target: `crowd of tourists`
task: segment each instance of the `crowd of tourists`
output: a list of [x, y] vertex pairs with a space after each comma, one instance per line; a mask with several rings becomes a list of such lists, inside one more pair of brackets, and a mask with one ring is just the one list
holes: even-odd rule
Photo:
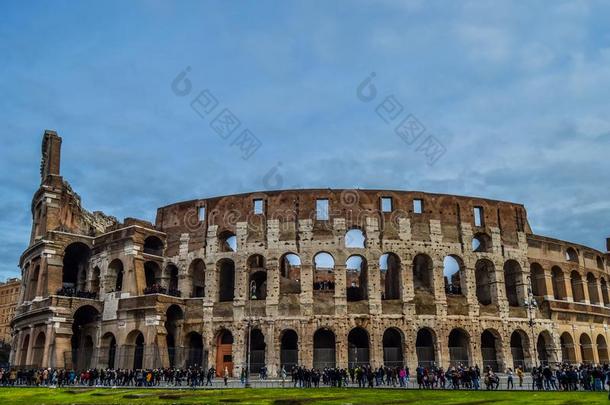
[[[348, 368], [308, 368], [301, 366], [294, 366], [288, 371], [283, 366], [277, 376], [283, 385], [306, 388], [329, 387], [350, 387], [371, 388], [383, 386], [390, 387], [429, 389], [462, 389], [479, 390], [516, 389], [576, 391], [600, 391], [610, 389], [610, 370], [609, 366], [557, 364], [535, 367], [527, 373], [531, 376], [531, 382], [525, 383], [524, 379], [527, 374], [522, 368], [506, 369], [502, 378], [488, 366], [482, 370], [477, 366], [458, 365], [446, 369], [432, 365], [427, 367], [419, 366], [415, 369], [413, 375], [408, 367], [389, 367], [385, 366], [374, 368], [367, 365]], [[228, 385], [230, 373], [227, 367], [218, 374], [216, 368], [187, 367], [189, 368], [159, 368], [146, 370], [114, 369], [93, 369], [80, 371], [57, 369], [39, 369], [21, 370], [0, 368], [0, 385], [5, 386], [40, 386], [57, 387], [80, 386], [116, 387], [130, 386], [137, 387], [157, 387], [161, 386], [194, 387], [217, 386], [216, 379], [219, 374], [220, 385]], [[262, 366], [256, 378], [263, 380], [269, 378], [267, 368]], [[241, 383], [245, 384], [248, 376], [244, 369], [240, 376]]]

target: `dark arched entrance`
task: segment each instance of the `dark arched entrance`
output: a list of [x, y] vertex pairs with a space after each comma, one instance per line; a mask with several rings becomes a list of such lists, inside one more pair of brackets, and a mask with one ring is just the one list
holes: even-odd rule
[[384, 365], [390, 367], [400, 367], [404, 365], [403, 350], [403, 339], [402, 334], [397, 328], [388, 328], [384, 333], [383, 338], [383, 342]]
[[318, 329], [315, 333], [313, 338], [314, 348], [313, 365], [315, 369], [332, 368], [336, 367], [336, 357], [335, 353], [336, 343], [336, 338], [334, 333], [328, 329]]
[[357, 366], [369, 365], [369, 337], [367, 331], [360, 327], [356, 327], [349, 332], [348, 337], [348, 367], [353, 368]]
[[286, 330], [283, 334], [281, 339], [280, 358], [280, 364], [288, 373], [294, 367], [298, 365], [298, 337], [297, 333], [293, 330]]
[[435, 339], [431, 330], [427, 328], [423, 328], [417, 331], [416, 345], [416, 349], [418, 364], [425, 367], [430, 367], [434, 365], [436, 361], [435, 356]]

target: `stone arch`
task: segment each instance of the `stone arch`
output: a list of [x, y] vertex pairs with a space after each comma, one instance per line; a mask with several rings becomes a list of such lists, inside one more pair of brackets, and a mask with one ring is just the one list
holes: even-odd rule
[[380, 281], [383, 286], [382, 300], [398, 300], [402, 298], [402, 288], [401, 265], [400, 257], [394, 253], [389, 252], [384, 254], [380, 257], [379, 264], [381, 275], [381, 279]]
[[260, 373], [261, 368], [266, 365], [266, 361], [265, 357], [266, 347], [265, 337], [261, 329], [257, 327], [250, 329], [249, 343], [247, 342], [250, 346], [250, 369], [252, 373]]
[[150, 293], [161, 292], [161, 287], [162, 273], [161, 268], [157, 262], [153, 261], [148, 261], [144, 263], [145, 278], [146, 286], [145, 293]]
[[413, 286], [416, 293], [421, 292], [430, 294], [434, 294], [433, 260], [426, 254], [417, 254], [413, 260]]
[[233, 301], [234, 297], [235, 281], [235, 266], [234, 262], [230, 259], [220, 259], [217, 263], [218, 275], [218, 301], [223, 302]]
[[142, 369], [144, 365], [145, 339], [143, 334], [139, 329], [134, 329], [127, 335], [123, 351], [125, 359], [124, 366], [125, 368]]
[[416, 352], [418, 365], [429, 368], [436, 364], [436, 356], [437, 340], [435, 332], [431, 329], [427, 327], [423, 327], [417, 331], [416, 340]]
[[346, 293], [347, 301], [355, 301], [366, 300], [368, 296], [368, 268], [367, 261], [362, 255], [351, 255], [346, 261]]
[[30, 334], [26, 334], [24, 338], [21, 347], [20, 365], [23, 366], [30, 366], [26, 364], [27, 362], [27, 354], [29, 346], [30, 336]]
[[191, 297], [198, 298], [205, 297], [205, 262], [199, 258], [195, 258], [191, 263], [188, 271], [189, 277], [191, 281]]
[[327, 252], [318, 252], [314, 257], [314, 269], [315, 267], [313, 282], [314, 290], [321, 291], [334, 291], [335, 285], [334, 269], [335, 261], [332, 255]]
[[107, 332], [101, 337], [101, 342], [100, 353], [98, 357], [98, 361], [103, 368], [112, 368], [110, 369], [118, 368], [118, 364], [116, 363], [117, 355], [117, 343], [115, 335], [111, 332]]
[[495, 372], [501, 371], [502, 364], [502, 340], [500, 335], [496, 330], [488, 328], [483, 331], [481, 335], [481, 354], [484, 369], [490, 369]]
[[404, 334], [399, 328], [391, 327], [385, 330], [382, 338], [383, 354], [383, 362], [384, 366], [393, 367], [402, 367], [404, 364]]
[[448, 344], [450, 365], [454, 366], [463, 365], [468, 365], [470, 362], [470, 336], [463, 328], [453, 328], [448, 337]]
[[165, 276], [168, 280], [168, 288], [167, 290], [169, 295], [176, 296], [180, 297], [181, 293], [178, 289], [179, 283], [179, 268], [173, 263], [166, 266], [165, 271]]
[[200, 367], [207, 368], [206, 361], [204, 354], [204, 349], [203, 336], [199, 333], [194, 331], [190, 331], [185, 337], [184, 342], [185, 340], [184, 346], [186, 349], [185, 363], [186, 367]]
[[582, 363], [586, 364], [590, 364], [594, 363], [594, 356], [593, 345], [590, 337], [587, 333], [583, 333], [580, 335], [579, 342], [581, 358]]
[[597, 280], [594, 275], [590, 272], [587, 275], [587, 287], [589, 295], [589, 299], [591, 304], [598, 305], [600, 304], [600, 301], [598, 291]]
[[570, 280], [572, 289], [572, 293], [574, 302], [584, 302], [585, 298], [582, 278], [579, 272], [574, 269], [570, 274]]
[[367, 330], [359, 326], [350, 330], [348, 334], [348, 367], [353, 368], [357, 366], [369, 365], [369, 358], [370, 338]]
[[298, 335], [296, 331], [292, 329], [286, 329], [281, 332], [280, 339], [280, 367], [284, 368], [285, 371], [288, 372], [294, 367], [298, 366], [299, 362], [299, 340]]
[[518, 307], [524, 302], [523, 277], [520, 264], [515, 260], [506, 260], [504, 267], [504, 281], [506, 296], [509, 306]]
[[143, 246], [143, 252], [147, 254], [158, 256], [162, 256], [163, 254], [164, 244], [162, 240], [156, 236], [152, 235], [145, 238]]
[[226, 230], [218, 233], [218, 241], [219, 245], [218, 247], [220, 252], [235, 252], [238, 250], [237, 241], [236, 235], [232, 232]]
[[169, 366], [174, 367], [179, 366], [181, 362], [179, 358], [180, 353], [176, 346], [182, 327], [184, 319], [184, 312], [179, 305], [173, 304], [168, 307], [165, 314], [166, 318], [164, 325], [166, 330], [166, 343]]
[[567, 300], [567, 295], [565, 282], [566, 282], [564, 273], [562, 269], [558, 266], [553, 266], [551, 270], [552, 281], [553, 289], [553, 295], [556, 300]]
[[596, 343], [598, 354], [599, 363], [602, 364], [606, 364], [610, 361], [608, 353], [608, 349], [606, 340], [604, 336], [603, 335], [599, 334], [596, 339]]
[[492, 239], [488, 234], [483, 232], [479, 232], [474, 235], [472, 241], [472, 251], [478, 253], [491, 252], [492, 248]]
[[564, 332], [560, 337], [560, 344], [562, 356], [562, 360], [563, 362], [572, 364], [576, 362], [574, 341], [571, 334], [568, 332]]
[[573, 248], [572, 247], [568, 247], [565, 251], [565, 257], [566, 261], [578, 263], [579, 260], [577, 251]]
[[280, 294], [297, 294], [301, 293], [301, 260], [299, 256], [291, 252], [283, 254], [280, 260]]
[[444, 287], [446, 295], [464, 295], [464, 291], [466, 290], [466, 281], [464, 275], [465, 266], [462, 259], [458, 256], [452, 254], [445, 257], [443, 261], [443, 269]]
[[518, 367], [525, 370], [530, 362], [528, 354], [529, 352], [529, 339], [527, 335], [524, 331], [520, 329], [515, 329], [511, 335], [510, 340], [510, 346], [512, 358], [513, 366], [515, 370]]
[[97, 308], [90, 305], [83, 305], [74, 312], [72, 326], [71, 351], [71, 358], [72, 368], [81, 370], [90, 368], [92, 366], [93, 348], [94, 350], [93, 338], [96, 334], [97, 327], [100, 317], [100, 313]]
[[32, 362], [31, 366], [35, 368], [39, 368], [43, 366], [43, 357], [46, 339], [46, 336], [44, 332], [39, 332], [34, 342], [32, 349]]
[[555, 346], [553, 342], [553, 339], [549, 331], [543, 330], [545, 331], [540, 332], [537, 339], [536, 348], [537, 353], [540, 364], [545, 365], [557, 362], [555, 350]]
[[336, 335], [331, 329], [325, 328], [318, 328], [313, 336], [313, 367], [320, 370], [327, 368], [336, 368]]
[[490, 260], [484, 259], [479, 259], [476, 263], [475, 268], [476, 290], [476, 295], [478, 300], [481, 305], [488, 305], [496, 303], [496, 295], [492, 288], [495, 282], [495, 269], [494, 265]]
[[599, 270], [604, 270], [604, 261], [602, 257], [598, 255], [596, 257], [596, 265]]
[[346, 232], [345, 237], [345, 248], [365, 248], [365, 244], [366, 238], [364, 233], [361, 229], [357, 228], [352, 228]]
[[546, 279], [544, 270], [542, 266], [538, 263], [531, 263], [530, 268], [530, 276], [531, 282], [532, 294], [539, 297], [547, 295], [546, 286]]
[[108, 267], [104, 285], [105, 292], [110, 292], [121, 291], [123, 284], [124, 266], [122, 261], [118, 258], [111, 261]]
[[64, 251], [62, 274], [62, 289], [69, 293], [69, 295], [73, 295], [78, 291], [84, 291], [86, 287], [87, 270], [89, 266], [89, 260], [91, 256], [91, 251], [88, 245], [81, 242], [74, 242], [66, 247]]
[[265, 300], [267, 295], [267, 272], [265, 264], [265, 258], [259, 254], [254, 254], [249, 257], [247, 261], [247, 265], [249, 276], [249, 293], [248, 298], [255, 300]]

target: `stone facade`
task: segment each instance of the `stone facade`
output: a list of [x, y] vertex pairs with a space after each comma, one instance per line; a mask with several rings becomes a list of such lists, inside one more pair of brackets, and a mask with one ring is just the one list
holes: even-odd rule
[[[13, 323], [12, 363], [22, 367], [147, 367], [200, 365], [231, 369], [236, 375], [249, 361], [254, 372], [265, 363], [271, 374], [297, 363], [307, 366], [399, 365], [471, 363], [500, 369], [543, 362], [608, 362], [607, 342], [610, 307], [607, 282], [609, 254], [588, 247], [532, 234], [523, 205], [486, 199], [405, 191], [312, 189], [260, 192], [180, 202], [158, 209], [155, 224], [127, 217], [123, 222], [99, 212], [89, 213], [81, 207], [80, 199], [59, 174], [61, 138], [51, 130], [44, 133], [40, 188], [32, 200], [32, 241], [21, 257], [22, 282], [18, 308]], [[524, 306], [534, 298], [538, 306]]]
[[0, 344], [10, 344], [12, 340], [11, 331], [11, 322], [14, 316], [14, 313], [18, 303], [21, 281], [17, 278], [10, 278], [0, 284]]

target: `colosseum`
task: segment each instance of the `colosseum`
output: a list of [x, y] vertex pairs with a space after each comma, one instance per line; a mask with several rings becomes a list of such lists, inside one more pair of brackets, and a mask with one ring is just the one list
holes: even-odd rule
[[23, 281], [13, 326], [12, 364], [21, 367], [60, 367], [81, 369], [90, 367], [145, 368], [192, 365], [231, 370], [235, 376], [250, 363], [253, 374], [265, 365], [271, 375], [297, 364], [309, 367], [350, 367], [357, 364], [386, 365], [475, 364], [499, 370], [563, 361], [574, 363], [606, 363], [610, 304], [607, 283], [610, 255], [586, 246], [533, 234], [522, 204], [479, 198], [405, 191], [316, 189], [268, 191], [193, 200], [159, 207], [154, 224], [130, 217], [121, 221], [100, 212], [88, 212], [82, 207], [80, 198], [60, 175], [61, 138], [53, 131], [45, 131], [42, 143], [41, 184], [31, 203], [33, 222], [30, 243], [19, 260]]

